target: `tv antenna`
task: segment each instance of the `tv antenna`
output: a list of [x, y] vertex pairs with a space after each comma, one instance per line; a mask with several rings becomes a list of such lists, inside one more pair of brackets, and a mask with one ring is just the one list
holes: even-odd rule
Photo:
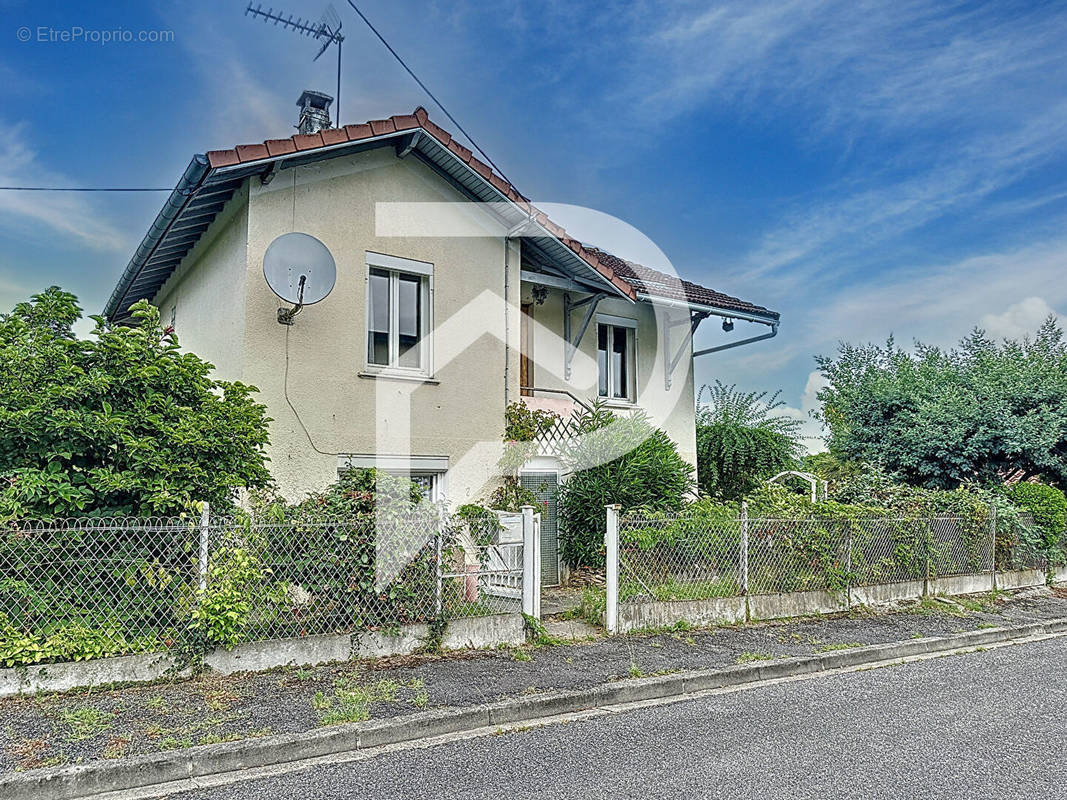
[[337, 59], [336, 118], [339, 126], [341, 119], [341, 103], [340, 99], [341, 83], [341, 46], [345, 38], [341, 32], [342, 23], [338, 14], [332, 4], [327, 5], [319, 22], [315, 23], [280, 11], [276, 12], [271, 7], [264, 11], [259, 3], [254, 7], [250, 1], [245, 14], [261, 19], [268, 23], [273, 22], [276, 26], [281, 25], [284, 29], [308, 36], [320, 42], [321, 47], [314, 57], [313, 62], [318, 60], [330, 46], [336, 44], [337, 50]]

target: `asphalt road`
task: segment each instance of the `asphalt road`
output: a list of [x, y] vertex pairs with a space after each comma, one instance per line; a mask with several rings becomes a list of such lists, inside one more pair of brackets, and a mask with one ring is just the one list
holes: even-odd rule
[[1044, 641], [854, 673], [826, 676], [512, 733], [387, 754], [357, 762], [327, 766], [175, 796], [185, 800], [391, 798], [584, 798], [864, 798], [952, 799], [1067, 798], [1067, 636]]

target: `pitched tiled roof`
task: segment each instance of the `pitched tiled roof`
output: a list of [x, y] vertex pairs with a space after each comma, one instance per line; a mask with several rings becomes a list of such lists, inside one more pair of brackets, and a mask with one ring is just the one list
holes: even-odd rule
[[585, 249], [595, 254], [600, 261], [608, 266], [634, 288], [637, 293], [668, 299], [684, 301], [725, 310], [734, 310], [742, 313], [778, 319], [779, 313], [740, 299], [664, 273], [637, 263], [623, 259], [600, 249], [586, 245]]
[[589, 267], [621, 294], [635, 301], [639, 294], [747, 313], [764, 320], [777, 320], [779, 314], [707, 288], [619, 258], [597, 248], [582, 244], [535, 206], [510, 183], [430, 119], [421, 106], [412, 113], [364, 123], [243, 145], [195, 156], [123, 272], [104, 310], [109, 319], [122, 318], [135, 300], [152, 297], [167, 280], [242, 183], [253, 174], [265, 176], [280, 163], [306, 163], [332, 157], [333, 152], [346, 153], [396, 140], [397, 150], [414, 150], [443, 174], [461, 184], [475, 199], [496, 202], [502, 197], [514, 204], [511, 224], [519, 224], [524, 216], [538, 223], [528, 235], [534, 248], [554, 259], [570, 260], [579, 271]]
[[209, 151], [206, 155], [212, 169], [248, 163], [281, 155], [363, 140], [404, 131], [420, 129], [433, 137], [528, 214], [532, 214], [542, 226], [585, 261], [623, 293], [634, 299], [634, 290], [631, 285], [614, 274], [611, 269], [601, 264], [595, 254], [583, 249], [582, 244], [557, 225], [488, 165], [473, 155], [472, 151], [453, 139], [450, 133], [429, 120], [427, 111], [421, 105], [411, 115], [398, 115], [357, 125], [347, 125], [342, 128], [329, 129], [313, 134], [299, 134], [283, 139], [267, 140], [262, 143], [239, 145], [232, 149]]
[[777, 319], [780, 315], [765, 308], [615, 256], [598, 248], [585, 245], [575, 239], [538, 209], [510, 183], [453, 138], [450, 133], [431, 121], [425, 109], [420, 106], [413, 113], [304, 135], [299, 134], [283, 139], [268, 140], [260, 144], [239, 145], [232, 149], [210, 151], [206, 154], [212, 169], [248, 163], [281, 155], [358, 141], [409, 130], [420, 130], [430, 135], [471, 167], [525, 212], [533, 215], [546, 230], [632, 299], [639, 293]]

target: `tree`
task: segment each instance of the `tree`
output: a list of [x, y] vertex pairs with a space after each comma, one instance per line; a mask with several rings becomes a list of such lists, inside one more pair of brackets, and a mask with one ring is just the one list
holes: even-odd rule
[[74, 296], [54, 286], [0, 317], [0, 516], [26, 518], [102, 515], [167, 515], [187, 510], [192, 502], [205, 499], [221, 510], [231, 506], [235, 488], [262, 488], [271, 485], [264, 452], [268, 439], [266, 408], [253, 400], [254, 387], [211, 379], [212, 364], [179, 349], [176, 336], [161, 329], [158, 311], [143, 300], [132, 307], [137, 326], [111, 326], [99, 316], [91, 339], [78, 339], [71, 328], [82, 314]]
[[844, 460], [877, 464], [912, 484], [932, 488], [954, 488], [969, 480], [991, 483], [1041, 476], [1060, 487], [1067, 485], [1067, 353], [1062, 330], [1051, 317], [1041, 325], [1033, 339], [993, 341], [978, 329], [949, 351], [917, 343], [914, 353], [905, 351], [890, 339], [885, 347], [842, 344], [836, 358], [822, 357], [816, 359], [829, 384], [819, 395], [823, 419], [830, 431], [829, 449]]
[[[740, 392], [717, 381], [714, 386], [704, 386], [698, 397], [696, 428], [699, 486], [706, 495], [722, 500], [738, 500], [758, 488], [767, 478], [795, 466], [802, 450], [799, 439], [800, 421], [777, 413], [784, 404], [776, 393], [768, 399], [766, 392]], [[708, 395], [708, 402], [701, 402], [706, 391]]]
[[692, 466], [681, 458], [673, 441], [641, 412], [617, 417], [599, 401], [591, 409], [575, 413], [570, 422], [570, 442], [564, 455], [566, 466], [574, 472], [560, 487], [558, 499], [560, 553], [571, 566], [604, 566], [603, 546], [606, 523], [606, 505], [618, 503], [626, 510], [678, 511], [693, 486]]

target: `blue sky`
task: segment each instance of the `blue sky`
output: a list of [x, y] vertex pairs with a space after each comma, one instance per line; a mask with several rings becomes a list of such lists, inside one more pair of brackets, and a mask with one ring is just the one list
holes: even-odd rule
[[[832, 352], [838, 339], [952, 342], [978, 324], [996, 335], [1018, 335], [1067, 303], [1067, 9], [1056, 3], [882, 2], [548, 2], [363, 0], [362, 7], [522, 191], [536, 200], [587, 206], [617, 217], [646, 233], [684, 276], [783, 312], [779, 338], [698, 361], [698, 382], [720, 378], [748, 389], [780, 389], [799, 417], [812, 407], [817, 382], [812, 355]], [[69, 3], [0, 1], [0, 178], [2, 183], [173, 186], [192, 153], [291, 133], [297, 95], [305, 86], [334, 91], [333, 60], [312, 64], [313, 43], [245, 18], [243, 0]], [[77, 292], [88, 310], [97, 313], [164, 196], [0, 194], [0, 308], [54, 282]], [[341, 0], [334, 0], [347, 30], [342, 118], [347, 123], [405, 112], [422, 103], [445, 122]], [[37, 42], [41, 27], [174, 31], [170, 43]], [[317, 0], [275, 0], [288, 11], [317, 19], [325, 5]], [[700, 344], [719, 344], [724, 334], [702, 328]], [[632, 257], [625, 242], [598, 243]], [[34, 32], [29, 43], [17, 40], [21, 25]]]

